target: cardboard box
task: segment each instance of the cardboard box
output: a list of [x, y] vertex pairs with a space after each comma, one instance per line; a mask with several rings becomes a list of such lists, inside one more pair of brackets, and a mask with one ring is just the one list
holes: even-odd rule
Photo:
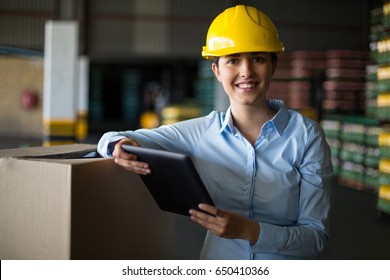
[[27, 148], [0, 150], [0, 259], [162, 259], [174, 259], [174, 215], [160, 210], [142, 182], [138, 175], [128, 172], [116, 165], [112, 159], [94, 158], [79, 158], [97, 149], [95, 145], [76, 144], [63, 146]]

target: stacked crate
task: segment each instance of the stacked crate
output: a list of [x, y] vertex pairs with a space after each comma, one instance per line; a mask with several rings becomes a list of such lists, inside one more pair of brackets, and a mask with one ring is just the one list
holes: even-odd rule
[[345, 186], [351, 187], [355, 189], [362, 190], [364, 189], [364, 176], [365, 170], [364, 161], [366, 152], [366, 148], [364, 144], [365, 130], [364, 124], [357, 118], [352, 117], [344, 120], [341, 125], [341, 133], [340, 138], [342, 143], [339, 156], [340, 160], [340, 171], [338, 179], [339, 183]]
[[[390, 65], [386, 64], [380, 64], [377, 69], [377, 85], [376, 89], [377, 93], [377, 111], [376, 116], [379, 121], [384, 122], [390, 122]], [[385, 63], [390, 63], [390, 59], [389, 61]], [[390, 54], [390, 47], [389, 52]], [[389, 42], [390, 44], [390, 39]]]
[[327, 119], [322, 119], [321, 124], [325, 132], [327, 141], [331, 149], [334, 172], [340, 184], [346, 186], [359, 190], [370, 192], [376, 192], [379, 186], [379, 176], [378, 167], [379, 161], [378, 132], [378, 126], [376, 120], [357, 115], [353, 116], [339, 115], [331, 115]]
[[[353, 50], [335, 50], [330, 50], [326, 52], [326, 64], [325, 79], [322, 85], [324, 93], [322, 103], [323, 115], [322, 124], [327, 135], [328, 142], [332, 150], [332, 161], [335, 169], [338, 182], [342, 185], [363, 191], [376, 192], [379, 186], [379, 173], [378, 169], [379, 157], [378, 136], [379, 132], [378, 123], [376, 119], [369, 115], [365, 115], [367, 101], [366, 94], [370, 90], [371, 96], [375, 96], [376, 92], [376, 84], [370, 86], [366, 85], [367, 71], [371, 70], [370, 77], [371, 79], [376, 76], [368, 66], [370, 62], [369, 52]], [[331, 126], [340, 131], [337, 139], [329, 137], [329, 129], [324, 128]]]
[[317, 103], [318, 97], [320, 94], [320, 87], [316, 85], [322, 78], [325, 66], [324, 52], [314, 51], [295, 51], [293, 52], [281, 54], [278, 59], [278, 65], [267, 93], [267, 99], [279, 99], [285, 101], [286, 107], [299, 111], [304, 115], [313, 119], [318, 120], [319, 118], [319, 107]]
[[340, 157], [341, 163], [342, 161], [339, 180], [343, 185], [347, 185], [354, 188], [359, 189], [363, 189], [363, 179], [364, 167], [363, 163], [365, 150], [363, 145], [364, 133], [364, 126], [358, 123], [348, 121], [343, 123], [341, 127], [341, 137], [342, 143]]
[[[390, 117], [390, 66], [387, 64], [390, 63], [390, 48], [382, 48], [383, 46], [378, 48], [378, 54], [377, 87], [377, 111], [376, 116], [381, 125], [382, 130], [379, 135], [380, 157], [379, 169], [380, 175], [380, 182], [381, 184], [378, 193], [378, 201], [377, 206], [379, 211], [385, 212], [390, 214], [390, 135], [389, 131]], [[383, 44], [389, 44], [390, 40], [386, 39], [379, 42]]]
[[331, 159], [335, 176], [337, 177], [339, 175], [340, 171], [340, 159], [339, 157], [342, 143], [340, 137], [341, 127], [342, 121], [341, 123], [341, 118], [336, 116], [333, 116], [333, 118], [322, 119], [321, 122], [321, 126], [323, 127], [326, 137], [326, 141], [328, 142], [331, 152]]
[[[370, 52], [371, 56], [376, 63], [371, 67], [376, 67], [376, 78], [371, 85], [369, 83], [368, 88], [373, 90], [373, 95], [377, 94], [372, 98], [376, 98], [376, 111], [375, 116], [379, 123], [380, 130], [378, 138], [378, 143], [380, 151], [379, 170], [379, 178], [380, 186], [378, 190], [378, 200], [377, 205], [378, 211], [390, 214], [390, 135], [389, 131], [390, 121], [390, 1], [383, 1], [378, 6], [371, 10], [370, 45]], [[374, 101], [369, 101], [373, 103]]]
[[365, 110], [365, 114], [367, 117], [374, 118], [376, 119], [377, 117], [378, 108], [377, 103], [377, 72], [378, 66], [375, 64], [370, 64], [366, 66], [366, 73], [365, 94], [366, 103]]
[[369, 53], [364, 51], [340, 50], [331, 50], [326, 52], [326, 67], [325, 80], [323, 84], [324, 96], [322, 106], [328, 113], [349, 114], [363, 114], [365, 109], [365, 86], [366, 66], [369, 60]]
[[[378, 118], [378, 106], [377, 101], [378, 95], [378, 91], [386, 91], [386, 83], [378, 80], [377, 72], [378, 72], [379, 63], [385, 63], [386, 59], [386, 55], [384, 51], [386, 45], [386, 41], [382, 38], [386, 38], [385, 33], [385, 29], [383, 23], [383, 8], [382, 1], [377, 1], [376, 5], [372, 9], [370, 12], [370, 27], [369, 38], [370, 42], [369, 47], [370, 50], [369, 55], [371, 59], [371, 64], [366, 66], [366, 110], [365, 112], [368, 117]], [[380, 53], [379, 54], [378, 44], [379, 45]]]
[[382, 132], [380, 133], [379, 138], [380, 154], [381, 156], [379, 165], [380, 183], [380, 187], [378, 193], [378, 202], [377, 206], [379, 210], [385, 212], [390, 213], [390, 134], [389, 130], [384, 128]]
[[379, 170], [380, 178], [380, 187], [378, 191], [378, 202], [377, 206], [379, 211], [390, 213], [390, 135], [387, 127], [390, 121], [390, 66], [387, 64], [390, 63], [390, 39], [386, 38], [378, 42], [378, 50], [377, 57], [378, 61], [377, 74], [377, 79], [376, 94], [377, 92], [376, 102], [377, 108], [376, 113], [376, 117], [381, 124], [382, 131], [381, 131], [379, 136], [380, 156]]
[[332, 150], [332, 156], [338, 158], [332, 160], [336, 166], [338, 182], [342, 185], [356, 189], [371, 192], [377, 192], [379, 185], [379, 150], [378, 141], [379, 129], [377, 120], [371, 116], [375, 111], [375, 109], [370, 110], [371, 114], [365, 113], [368, 104], [367, 97], [367, 93], [370, 93], [371, 99], [375, 99], [374, 106], [376, 102], [376, 84], [367, 85], [366, 80], [368, 76], [375, 84], [375, 67], [369, 68], [370, 62], [370, 56], [369, 52], [352, 50], [330, 50], [326, 52], [326, 63], [325, 80], [323, 83], [324, 97], [322, 101], [323, 112], [324, 114], [322, 123], [329, 126], [327, 122], [338, 120], [340, 132], [338, 142], [333, 139], [327, 142], [332, 146], [336, 146]]
[[379, 126], [377, 120], [373, 118], [366, 118], [365, 137], [366, 152], [364, 161], [365, 165], [365, 179], [364, 177], [365, 190], [375, 193], [377, 193], [380, 186], [380, 180], [379, 167], [380, 157], [379, 136], [382, 130]]
[[289, 83], [287, 102], [288, 107], [296, 110], [313, 119], [318, 120], [320, 112], [317, 102], [321, 94], [320, 89], [320, 84], [322, 81], [322, 77], [325, 70], [325, 52], [319, 51], [295, 51], [291, 53], [291, 73], [290, 71], [291, 80]]
[[290, 53], [283, 53], [279, 55], [277, 67], [273, 76], [272, 81], [267, 92], [267, 99], [277, 99], [285, 101], [287, 104], [288, 91], [289, 87], [289, 83], [291, 79], [291, 64]]

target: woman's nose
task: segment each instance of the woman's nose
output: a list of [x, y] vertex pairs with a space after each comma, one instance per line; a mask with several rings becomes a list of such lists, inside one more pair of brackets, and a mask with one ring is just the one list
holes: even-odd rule
[[241, 65], [240, 72], [240, 76], [243, 77], [247, 78], [252, 76], [254, 71], [253, 70], [253, 66], [251, 61], [245, 60], [244, 60]]

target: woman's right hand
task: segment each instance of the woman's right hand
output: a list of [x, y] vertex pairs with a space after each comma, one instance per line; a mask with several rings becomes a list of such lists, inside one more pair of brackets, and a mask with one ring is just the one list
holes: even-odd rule
[[114, 150], [112, 154], [116, 164], [117, 164], [127, 170], [141, 175], [146, 175], [151, 173], [151, 171], [148, 164], [144, 162], [141, 162], [137, 160], [137, 156], [133, 154], [131, 154], [123, 150], [122, 145], [140, 146], [140, 145], [136, 140], [127, 138], [124, 138], [119, 141], [115, 146]]

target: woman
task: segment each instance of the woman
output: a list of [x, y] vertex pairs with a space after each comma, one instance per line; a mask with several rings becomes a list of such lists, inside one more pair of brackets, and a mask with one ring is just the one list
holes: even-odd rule
[[333, 175], [329, 149], [322, 130], [318, 124], [285, 107], [280, 100], [266, 100], [266, 94], [277, 63], [277, 54], [284, 50], [272, 21], [265, 14], [253, 7], [239, 5], [226, 10], [217, 17], [210, 26], [202, 56], [207, 59], [213, 59], [212, 69], [216, 77], [221, 83], [231, 103], [227, 112], [212, 112], [207, 116], [149, 130], [143, 129], [132, 131], [106, 133], [99, 142], [98, 149], [103, 156], [112, 156], [117, 164], [130, 171], [148, 175], [151, 171], [146, 163], [137, 161], [135, 156], [124, 152], [120, 146], [126, 144], [154, 148], [183, 153], [190, 155], [216, 206], [203, 204], [199, 206], [204, 212], [189, 209], [190, 219], [208, 230], [201, 254], [201, 259], [296, 259], [313, 257], [324, 249], [328, 239], [328, 215], [330, 204], [330, 186]]

